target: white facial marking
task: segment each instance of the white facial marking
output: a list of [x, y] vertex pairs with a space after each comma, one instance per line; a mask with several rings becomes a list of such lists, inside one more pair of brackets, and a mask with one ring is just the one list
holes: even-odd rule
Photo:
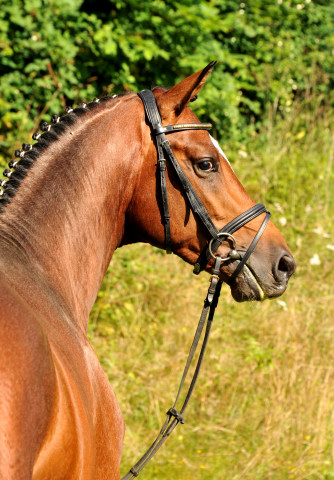
[[210, 135], [210, 138], [213, 144], [220, 154], [223, 156], [230, 166], [233, 171], [233, 169], [231, 165], [225, 154], [221, 148], [218, 142]]

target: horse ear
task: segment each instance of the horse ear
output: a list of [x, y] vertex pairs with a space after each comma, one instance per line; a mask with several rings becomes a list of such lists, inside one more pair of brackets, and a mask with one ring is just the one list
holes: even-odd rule
[[157, 101], [161, 117], [163, 121], [171, 123], [178, 117], [189, 102], [194, 98], [204, 85], [208, 76], [216, 63], [216, 61], [212, 61], [203, 69], [191, 75], [158, 97]]

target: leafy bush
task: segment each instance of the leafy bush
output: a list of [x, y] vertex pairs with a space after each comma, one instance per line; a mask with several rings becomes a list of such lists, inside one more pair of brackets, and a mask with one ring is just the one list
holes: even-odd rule
[[170, 86], [177, 80], [200, 69], [213, 59], [218, 59], [219, 65], [195, 107], [197, 113], [215, 123], [218, 136], [243, 141], [250, 129], [258, 129], [267, 111], [273, 116], [282, 115], [289, 111], [293, 99], [307, 98], [319, 98], [324, 102], [332, 99], [334, 63], [333, 59], [334, 39], [333, 33], [334, 7], [333, 2], [302, 0], [301, 4], [294, 0], [252, 0], [240, 4], [233, 0], [153, 0], [139, 3], [133, 0], [104, 1], [83, 0], [49, 0], [3, 0], [0, 12], [1, 83], [0, 90], [0, 152], [7, 158], [15, 143], [23, 141], [45, 115], [60, 111], [62, 107], [106, 93], [143, 89], [158, 84]]

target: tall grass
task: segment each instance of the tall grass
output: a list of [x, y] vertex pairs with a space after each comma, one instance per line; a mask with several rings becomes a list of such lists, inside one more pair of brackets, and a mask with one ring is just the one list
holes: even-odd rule
[[[202, 372], [192, 401], [187, 412], [185, 425], [180, 426], [141, 476], [147, 480], [159, 478], [181, 480], [218, 479], [239, 480], [334, 479], [334, 255], [333, 132], [330, 113], [320, 103], [311, 115], [307, 107], [295, 106], [286, 120], [275, 124], [271, 118], [261, 133], [249, 139], [248, 144], [223, 148], [230, 156], [235, 170], [254, 199], [266, 203], [295, 257], [298, 267], [285, 295], [279, 299], [253, 304], [236, 304], [231, 298], [227, 286], [223, 290]], [[165, 412], [172, 404], [206, 290], [208, 276], [193, 277], [190, 267], [174, 256], [166, 256], [163, 252], [148, 246], [136, 245], [123, 248], [116, 252], [91, 316], [89, 336], [114, 389], [125, 418], [126, 430], [122, 471], [126, 471], [151, 443], [165, 418]]]

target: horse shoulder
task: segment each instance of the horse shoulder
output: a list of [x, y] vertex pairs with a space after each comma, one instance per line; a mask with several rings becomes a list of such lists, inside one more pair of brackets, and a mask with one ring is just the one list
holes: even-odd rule
[[1, 281], [0, 286], [0, 430], [1, 443], [0, 464], [0, 478], [13, 479], [31, 479], [34, 463], [45, 437], [54, 401], [55, 375], [50, 348], [45, 334], [40, 324], [26, 303], [13, 290]]
[[60, 326], [60, 320], [55, 312], [41, 308], [46, 316], [31, 310], [27, 303], [8, 285], [0, 281], [0, 386], [0, 436], [1, 440], [0, 463], [0, 478], [29, 480], [74, 478], [82, 480], [119, 479], [119, 467], [124, 430], [123, 418], [108, 380], [95, 354], [84, 335], [71, 327]]
[[37, 459], [34, 470], [34, 480], [40, 479], [61, 480], [65, 478], [74, 478], [78, 480], [115, 480], [120, 478], [119, 469], [124, 429], [123, 418], [108, 380], [88, 342], [82, 342], [79, 347], [74, 337], [71, 349], [60, 350], [57, 346], [52, 345], [57, 387], [55, 414], [53, 415], [46, 439]]

